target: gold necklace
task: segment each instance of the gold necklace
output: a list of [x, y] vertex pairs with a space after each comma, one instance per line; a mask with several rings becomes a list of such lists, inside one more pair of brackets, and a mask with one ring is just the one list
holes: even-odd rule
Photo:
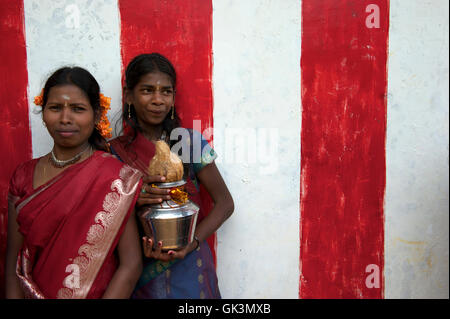
[[52, 148], [51, 155], [49, 158], [50, 162], [54, 167], [58, 168], [62, 168], [68, 165], [72, 164], [76, 162], [80, 159], [82, 154], [88, 150], [91, 146], [89, 143], [88, 145], [84, 150], [77, 154], [73, 157], [67, 160], [58, 160], [55, 155], [54, 152], [54, 150]]

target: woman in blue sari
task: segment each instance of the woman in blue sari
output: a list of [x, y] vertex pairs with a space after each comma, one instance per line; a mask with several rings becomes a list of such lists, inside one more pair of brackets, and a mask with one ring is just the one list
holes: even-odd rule
[[[139, 55], [130, 62], [125, 72], [125, 97], [122, 117], [125, 123], [124, 134], [110, 142], [112, 152], [123, 161], [147, 174], [148, 165], [155, 152], [155, 141], [164, 140], [172, 147], [177, 143], [182, 143], [182, 151], [189, 150], [188, 161], [184, 160], [184, 177], [189, 198], [200, 207], [195, 233], [195, 240], [181, 250], [164, 252], [158, 242], [154, 250], [152, 239], [145, 237], [142, 230], [144, 256], [144, 270], [134, 291], [133, 298], [178, 298], [182, 299], [221, 298], [212, 254], [206, 239], [212, 235], [234, 211], [233, 199], [214, 161], [217, 156], [207, 141], [199, 132], [181, 128], [175, 105], [176, 72], [171, 62], [158, 53]], [[145, 176], [143, 188], [137, 203], [138, 208], [146, 205], [158, 203], [171, 198], [167, 190], [150, 187], [152, 183], [165, 181], [163, 176]], [[181, 140], [171, 141], [170, 137], [175, 129], [182, 135]], [[200, 152], [196, 151], [196, 145], [200, 145]], [[209, 204], [212, 199], [213, 205]]]

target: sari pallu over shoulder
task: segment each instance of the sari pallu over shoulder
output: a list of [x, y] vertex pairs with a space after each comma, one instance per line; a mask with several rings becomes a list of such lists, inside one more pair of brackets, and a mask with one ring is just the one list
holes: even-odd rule
[[19, 253], [16, 272], [28, 297], [37, 298], [98, 298], [102, 296], [117, 267], [117, 261], [114, 251], [137, 199], [141, 183], [141, 173], [116, 159], [107, 153], [97, 151], [88, 159], [72, 166], [50, 181], [16, 202], [17, 219], [19, 230], [24, 236], [24, 243]]

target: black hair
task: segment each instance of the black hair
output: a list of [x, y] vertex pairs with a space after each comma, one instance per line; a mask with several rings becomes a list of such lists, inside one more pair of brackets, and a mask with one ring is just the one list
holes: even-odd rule
[[[142, 54], [135, 57], [127, 66], [125, 74], [125, 85], [126, 89], [131, 90], [139, 83], [141, 77], [149, 73], [160, 72], [168, 75], [175, 93], [176, 89], [176, 72], [174, 67], [168, 59], [159, 53], [151, 53], [149, 54]], [[131, 104], [129, 108], [124, 98], [124, 103], [122, 113], [122, 119], [132, 130], [132, 135], [129, 144], [136, 138], [137, 132], [141, 132], [142, 130], [139, 125], [133, 104]], [[162, 128], [169, 137], [172, 131], [172, 130], [180, 126], [180, 120], [176, 112], [176, 106], [174, 112], [174, 119], [172, 119], [172, 110], [168, 113], [162, 123]], [[170, 148], [177, 141], [169, 141]], [[117, 121], [120, 123], [123, 121]]]
[[[98, 83], [90, 72], [80, 67], [62, 67], [54, 72], [46, 81], [43, 91], [43, 103], [42, 110], [45, 107], [50, 89], [55, 86], [64, 85], [74, 85], [81, 89], [86, 94], [93, 109], [95, 117], [99, 118], [101, 114], [100, 97], [100, 88]], [[91, 145], [98, 150], [109, 151], [108, 145], [106, 141], [94, 125], [94, 129], [88, 141]]]

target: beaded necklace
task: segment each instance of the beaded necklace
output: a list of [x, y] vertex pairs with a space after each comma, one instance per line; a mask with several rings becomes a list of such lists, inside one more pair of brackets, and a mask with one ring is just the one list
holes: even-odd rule
[[51, 155], [49, 158], [50, 162], [54, 167], [58, 168], [62, 168], [66, 166], [77, 162], [81, 157], [81, 155], [89, 149], [91, 148], [91, 145], [88, 145], [84, 150], [77, 154], [73, 157], [67, 160], [58, 160], [55, 155], [54, 152], [54, 150], [52, 148]]

